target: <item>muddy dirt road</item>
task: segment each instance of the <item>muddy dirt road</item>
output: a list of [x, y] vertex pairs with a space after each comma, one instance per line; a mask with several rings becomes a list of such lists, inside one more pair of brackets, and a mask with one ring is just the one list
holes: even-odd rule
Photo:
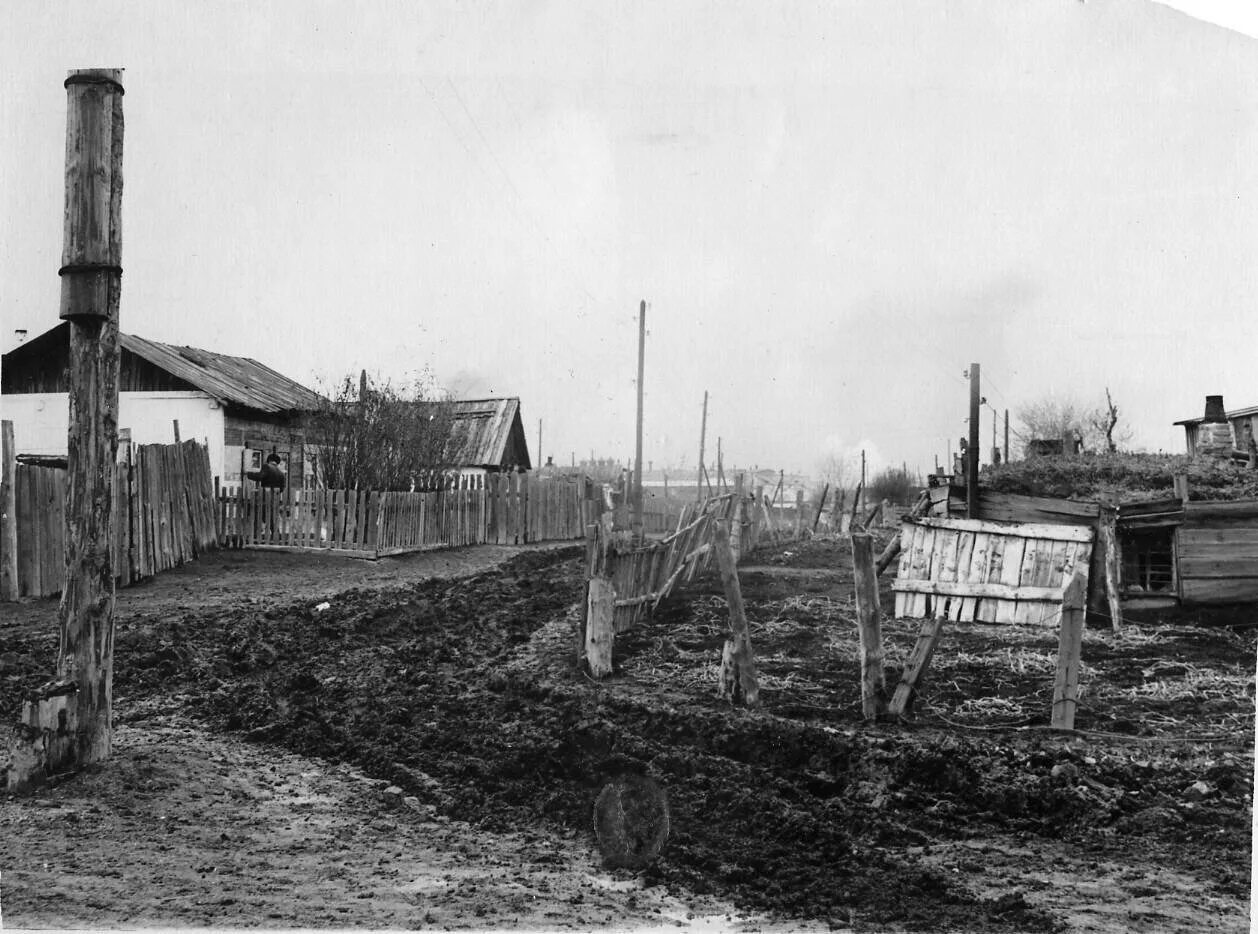
[[[744, 591], [762, 675], [763, 713], [730, 710], [711, 697], [724, 622], [711, 584], [685, 589], [648, 625], [617, 643], [617, 677], [597, 685], [570, 670], [571, 618], [582, 583], [575, 549], [528, 552], [464, 578], [356, 581], [336, 594], [313, 579], [239, 588], [252, 564], [205, 574], [221, 592], [183, 603], [178, 582], [158, 579], [176, 598], [120, 607], [116, 681], [122, 753], [117, 764], [28, 799], [0, 803], [0, 838], [7, 923], [134, 923], [505, 927], [635, 925], [713, 915], [723, 925], [742, 913], [863, 930], [1048, 931], [1246, 931], [1252, 742], [1253, 635], [1169, 629], [1117, 640], [1090, 632], [1084, 654], [1091, 690], [1086, 733], [1065, 738], [1042, 730], [1045, 668], [1056, 642], [1050, 635], [974, 626], [941, 647], [920, 718], [912, 727], [861, 724], [849, 587], [840, 546], [819, 542], [744, 570]], [[590, 831], [590, 807], [604, 781], [623, 772], [649, 773], [668, 789], [674, 830], [658, 863], [642, 873], [598, 873]], [[124, 875], [157, 879], [125, 910], [112, 897], [72, 907], [41, 894], [44, 868], [11, 869], [26, 853], [87, 879], [109, 879], [91, 854], [110, 852]], [[47, 672], [56, 644], [29, 606], [27, 619], [6, 628], [0, 714], [9, 717], [18, 693]], [[903, 660], [913, 627], [887, 622], [888, 674]], [[127, 850], [119, 844], [166, 826], [171, 850]], [[273, 813], [202, 811], [233, 801], [266, 800]], [[462, 852], [476, 880], [463, 884], [449, 859]], [[193, 789], [200, 798], [164, 805], [171, 788]], [[156, 795], [144, 810], [125, 803], [131, 792]], [[158, 852], [169, 853], [170, 873], [152, 876]], [[109, 800], [134, 813], [92, 814]], [[538, 852], [556, 860], [535, 878]], [[104, 796], [90, 783], [122, 781]], [[226, 840], [203, 831], [221, 819]], [[218, 859], [194, 856], [220, 843]]]

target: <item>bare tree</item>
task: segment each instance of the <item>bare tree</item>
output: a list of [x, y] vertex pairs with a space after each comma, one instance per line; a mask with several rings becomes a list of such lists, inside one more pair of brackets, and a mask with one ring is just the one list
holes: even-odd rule
[[1117, 452], [1119, 442], [1129, 442], [1132, 436], [1131, 428], [1124, 427], [1120, 428], [1120, 410], [1112, 398], [1110, 391], [1106, 386], [1105, 393], [1105, 406], [1099, 406], [1090, 413], [1089, 420], [1090, 426], [1096, 433], [1099, 442], [1102, 437], [1105, 450], [1111, 453]]
[[346, 375], [323, 407], [309, 418], [309, 430], [316, 454], [316, 470], [321, 485], [330, 489], [408, 490], [429, 481], [448, 465], [447, 460], [453, 414], [447, 398], [433, 387], [431, 380], [416, 379], [410, 386], [399, 388], [389, 380], [377, 378], [373, 383], [364, 370], [357, 381]]

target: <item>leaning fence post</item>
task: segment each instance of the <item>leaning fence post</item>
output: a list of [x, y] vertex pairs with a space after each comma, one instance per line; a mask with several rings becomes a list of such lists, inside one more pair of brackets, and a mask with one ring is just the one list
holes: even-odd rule
[[1118, 546], [1117, 541], [1117, 509], [1104, 506], [1100, 510], [1099, 533], [1099, 546], [1103, 548], [1106, 596], [1111, 622], [1111, 626], [1114, 631], [1120, 631], [1122, 624], [1122, 613], [1119, 586]]
[[1063, 592], [1058, 656], [1051, 715], [1051, 726], [1056, 729], [1073, 730], [1077, 704], [1082, 635], [1086, 597], [1086, 585], [1084, 575], [1077, 570]]
[[874, 565], [871, 535], [855, 532], [851, 537], [853, 567], [855, 580], [855, 596], [861, 653], [861, 681], [862, 711], [865, 719], [876, 719], [886, 711], [886, 689], [883, 662], [884, 655], [879, 616], [880, 612], [877, 577]]
[[587, 540], [588, 576], [585, 613], [584, 654], [591, 677], [602, 678], [611, 674], [614, 638], [614, 624], [616, 592], [611, 573], [611, 557], [616, 536], [605, 534], [604, 529], [591, 525], [591, 535]]

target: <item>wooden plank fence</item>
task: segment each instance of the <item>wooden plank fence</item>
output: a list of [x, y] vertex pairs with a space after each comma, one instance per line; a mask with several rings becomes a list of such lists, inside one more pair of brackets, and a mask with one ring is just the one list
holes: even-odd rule
[[973, 519], [944, 519], [929, 517], [903, 522], [899, 570], [894, 585], [896, 618], [939, 617], [950, 620], [1053, 625], [1058, 620], [1064, 587], [1076, 572], [1086, 584], [1095, 530], [1086, 526], [1039, 523], [1005, 524]]
[[536, 478], [522, 472], [454, 477], [438, 489], [412, 492], [389, 492], [350, 490], [240, 490], [217, 494], [217, 520], [220, 545], [231, 548], [271, 548], [323, 550], [370, 558], [430, 549], [480, 544], [514, 544], [582, 539], [586, 525], [596, 520], [602, 505], [588, 481], [565, 478]]
[[[217, 544], [213, 507], [213, 488], [207, 447], [193, 440], [176, 445], [127, 445], [115, 470], [112, 540], [111, 544], [116, 580], [123, 587], [189, 561]], [[65, 582], [64, 541], [67, 471], [63, 468], [13, 464], [17, 553], [17, 597], [46, 597], [60, 593]]]

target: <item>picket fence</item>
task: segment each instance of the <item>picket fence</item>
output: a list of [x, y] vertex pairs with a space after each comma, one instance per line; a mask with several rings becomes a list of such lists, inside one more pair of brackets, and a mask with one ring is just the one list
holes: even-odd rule
[[[212, 501], [213, 489], [207, 447], [192, 440], [173, 445], [127, 445], [115, 470], [111, 552], [117, 583], [123, 587], [188, 561], [217, 544]], [[46, 597], [60, 593], [65, 584], [64, 533], [68, 474], [65, 468], [18, 464], [12, 465], [15, 502], [17, 597]]]
[[242, 490], [217, 494], [219, 541], [223, 547], [320, 550], [371, 558], [429, 549], [479, 544], [509, 544], [580, 539], [587, 524], [597, 520], [602, 505], [589, 481], [570, 478], [537, 478], [517, 473], [454, 477], [438, 489], [414, 492], [388, 492], [353, 490]]

